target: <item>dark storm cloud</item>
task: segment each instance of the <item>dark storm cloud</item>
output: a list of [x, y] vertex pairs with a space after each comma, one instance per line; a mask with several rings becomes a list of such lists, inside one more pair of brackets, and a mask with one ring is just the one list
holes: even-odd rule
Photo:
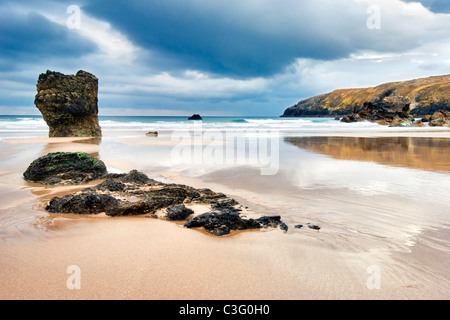
[[[176, 59], [182, 60], [186, 67], [235, 76], [267, 76], [281, 71], [298, 57], [330, 60], [344, 57], [354, 50], [355, 44], [348, 41], [344, 35], [333, 24], [345, 24], [344, 19], [337, 16], [335, 12], [328, 12], [321, 7], [322, 12], [315, 17], [307, 16], [312, 10], [308, 5], [297, 5], [294, 9], [288, 6], [296, 1], [267, 2], [249, 1], [246, 5], [235, 1], [185, 1], [167, 0], [165, 1], [117, 1], [113, 4], [109, 1], [95, 1], [83, 7], [86, 12], [105, 21], [110, 21], [114, 27], [122, 32], [139, 46], [157, 51]], [[362, 10], [359, 26], [364, 32], [366, 15]]]
[[30, 63], [50, 58], [56, 58], [60, 59], [77, 57], [95, 50], [95, 45], [81, 37], [75, 33], [70, 31], [65, 27], [51, 22], [44, 17], [36, 13], [18, 14], [11, 13], [3, 16], [0, 20], [0, 42], [1, 48], [0, 70], [11, 70], [19, 66], [21, 62]]
[[[418, 23], [418, 32], [405, 33], [415, 22], [406, 15], [400, 20], [391, 13], [387, 14], [384, 7], [380, 6], [382, 17], [383, 27], [375, 32], [367, 28], [369, 1], [352, 1], [318, 0], [313, 1], [283, 0], [274, 1], [264, 0], [235, 0], [221, 1], [199, 0], [186, 1], [178, 0], [152, 1], [123, 0], [111, 2], [104, 0], [98, 0], [83, 7], [89, 14], [109, 22], [140, 47], [152, 50], [172, 59], [180, 61], [184, 68], [196, 69], [213, 73], [236, 77], [270, 76], [282, 72], [298, 58], [302, 58], [329, 61], [347, 57], [360, 50], [372, 50], [382, 52], [400, 52], [423, 43], [429, 35], [428, 26], [424, 26], [422, 21]], [[444, 7], [444, 2], [430, 0], [432, 7]]]

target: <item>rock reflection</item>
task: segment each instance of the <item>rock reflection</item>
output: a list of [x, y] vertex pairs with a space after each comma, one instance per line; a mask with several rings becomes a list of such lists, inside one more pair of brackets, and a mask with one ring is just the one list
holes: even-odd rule
[[99, 158], [100, 150], [100, 146], [102, 141], [101, 138], [92, 138], [89, 137], [85, 138], [73, 138], [73, 140], [69, 140], [72, 138], [64, 138], [61, 140], [51, 140], [45, 144], [41, 151], [41, 155], [46, 155], [53, 152], [84, 152], [89, 154], [94, 157]]
[[335, 159], [374, 162], [385, 165], [404, 167], [429, 171], [450, 172], [450, 139], [441, 138], [403, 137], [379, 137], [375, 138], [359, 137], [288, 137], [283, 140], [290, 144], [309, 151], [327, 155]]

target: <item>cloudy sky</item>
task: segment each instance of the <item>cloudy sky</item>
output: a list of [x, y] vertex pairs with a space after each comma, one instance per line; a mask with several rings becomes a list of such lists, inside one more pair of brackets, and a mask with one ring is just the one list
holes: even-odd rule
[[40, 73], [51, 70], [73, 75], [81, 68], [99, 77], [99, 101], [100, 115], [188, 115], [195, 113], [207, 115], [279, 116], [288, 107], [305, 98], [341, 88], [374, 86], [382, 83], [450, 73], [450, 2], [446, 0], [403, 1], [399, 0], [145, 0], [83, 0], [57, 1], [35, 0], [1, 0], [0, 9], [0, 114], [39, 114], [33, 103], [36, 92], [36, 82]]

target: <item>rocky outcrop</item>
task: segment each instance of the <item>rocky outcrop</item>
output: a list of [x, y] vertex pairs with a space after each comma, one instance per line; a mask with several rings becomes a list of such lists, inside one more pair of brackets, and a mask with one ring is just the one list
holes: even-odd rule
[[429, 126], [435, 127], [440, 126], [445, 126], [450, 127], [450, 110], [444, 109], [441, 110], [436, 112], [433, 115], [424, 117], [421, 121], [423, 123], [429, 122]]
[[171, 206], [167, 208], [166, 219], [172, 221], [182, 221], [187, 219], [190, 215], [194, 214], [194, 211], [188, 208], [183, 204], [181, 204], [177, 205]]
[[[218, 236], [226, 235], [236, 230], [260, 229], [265, 228], [279, 228], [287, 233], [289, 227], [282, 221], [280, 216], [265, 216], [255, 219], [246, 219], [241, 215], [244, 208], [236, 200], [206, 188], [198, 189], [185, 185], [164, 183], [151, 179], [143, 173], [134, 169], [126, 174], [108, 173], [103, 162], [86, 153], [69, 153], [59, 152], [46, 155], [32, 162], [24, 174], [24, 178], [29, 181], [42, 183], [46, 185], [63, 185], [84, 184], [94, 179], [103, 180], [96, 185], [65, 196], [52, 198], [46, 207], [47, 212], [58, 214], [67, 214], [88, 215], [104, 213], [108, 216], [113, 217], [138, 215], [155, 218], [160, 218], [170, 221], [183, 221], [186, 228], [203, 228], [209, 233]], [[209, 207], [210, 211], [196, 216], [194, 210], [188, 206], [198, 204]]]
[[344, 117], [341, 121], [346, 123], [362, 121], [369, 121], [378, 123], [382, 125], [400, 125], [407, 121], [411, 122], [415, 120], [410, 114], [410, 107], [411, 103], [409, 99], [401, 96], [390, 96], [376, 101], [364, 103], [363, 109], [358, 113], [354, 113]]
[[229, 234], [233, 230], [240, 230], [259, 229], [269, 227], [277, 227], [282, 225], [281, 216], [267, 217], [262, 217], [258, 219], [243, 219], [238, 213], [226, 211], [224, 212], [218, 211], [220, 212], [209, 212], [193, 218], [185, 223], [185, 227], [190, 228], [196, 228], [203, 227], [208, 232], [217, 236], [221, 236]]
[[[227, 235], [234, 230], [256, 229], [272, 227], [279, 227], [287, 232], [287, 226], [281, 221], [281, 217], [262, 217], [258, 219], [244, 219], [241, 215], [242, 208], [236, 200], [232, 199], [221, 193], [217, 193], [209, 189], [197, 189], [184, 185], [162, 183], [149, 178], [143, 173], [134, 170], [127, 174], [107, 174], [104, 181], [96, 186], [88, 188], [78, 192], [61, 197], [56, 197], [51, 200], [46, 208], [47, 212], [63, 214], [98, 214], [103, 212], [112, 217], [139, 215], [157, 218], [161, 215], [163, 219], [173, 221], [186, 221], [184, 225], [187, 228], [203, 228], [208, 232], [217, 236]], [[190, 204], [201, 204], [210, 206], [212, 211], [187, 219], [194, 214], [193, 210], [187, 207]]]
[[450, 75], [441, 76], [418, 79], [408, 81], [388, 83], [375, 87], [356, 89], [347, 89], [337, 90], [330, 93], [321, 95], [300, 101], [299, 103], [289, 108], [284, 112], [283, 117], [340, 117], [352, 114], [357, 114], [363, 110], [366, 103], [370, 103], [381, 101], [385, 98], [394, 97], [403, 97], [410, 101], [410, 114], [415, 117], [422, 117], [426, 115], [431, 115], [440, 110], [450, 108]]
[[84, 71], [78, 71], [76, 75], [67, 75], [57, 72], [48, 71], [39, 76], [37, 87], [37, 94], [35, 98], [35, 105], [42, 114], [44, 119], [49, 127], [49, 137], [74, 137], [91, 136], [96, 137], [101, 136], [101, 129], [98, 120], [98, 79], [93, 75]]
[[196, 114], [192, 115], [192, 116], [187, 119], [189, 120], [202, 120], [202, 118], [199, 114]]
[[86, 153], [68, 153], [60, 152], [58, 153], [50, 153], [32, 162], [23, 175], [26, 180], [32, 182], [40, 182], [46, 185], [55, 185], [60, 184], [64, 185], [83, 184], [96, 179], [103, 177], [107, 172], [105, 164], [99, 160]]
[[97, 214], [119, 205], [120, 201], [114, 197], [108, 194], [99, 193], [93, 192], [88, 193], [84, 193], [72, 194], [59, 198], [57, 197], [52, 199], [46, 209], [49, 213], [61, 213], [84, 214]]

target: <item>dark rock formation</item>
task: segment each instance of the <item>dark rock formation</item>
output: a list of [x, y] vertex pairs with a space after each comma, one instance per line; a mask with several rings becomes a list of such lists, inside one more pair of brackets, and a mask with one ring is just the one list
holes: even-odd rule
[[413, 122], [412, 122], [410, 126], [413, 127], [423, 127], [426, 125], [421, 121], [423, 120], [418, 119], [420, 120], [417, 120]]
[[48, 71], [40, 75], [37, 84], [37, 94], [35, 98], [35, 103], [49, 127], [49, 137], [72, 137], [91, 136], [96, 137], [101, 136], [101, 129], [98, 122], [98, 101], [97, 97], [98, 91], [98, 79], [93, 75], [84, 71], [78, 71], [76, 75], [67, 75], [57, 72]]
[[256, 229], [260, 227], [260, 226], [256, 221], [251, 219], [249, 220], [242, 219], [238, 213], [234, 212], [209, 212], [193, 218], [187, 222], [186, 221], [185, 227], [190, 228], [197, 228], [202, 227], [208, 232], [217, 236], [221, 236], [229, 234], [231, 230], [239, 230]]
[[211, 208], [214, 210], [225, 211], [233, 211], [238, 212], [243, 210], [241, 208], [237, 208], [236, 205], [238, 205], [238, 202], [236, 200], [227, 198], [228, 199], [222, 200], [218, 200], [218, 201], [211, 204]]
[[105, 211], [110, 208], [114, 208], [120, 204], [120, 201], [110, 195], [93, 192], [88, 193], [72, 194], [60, 198], [56, 197], [52, 199], [46, 209], [49, 213], [60, 213], [85, 214], [97, 214]]
[[23, 175], [27, 181], [36, 182], [40, 182], [47, 185], [66, 184], [66, 185], [77, 184], [83, 184], [101, 177], [106, 174], [107, 171], [104, 163], [88, 154], [79, 152], [80, 153], [67, 153], [62, 152], [58, 153], [50, 153], [32, 162]]
[[429, 122], [429, 126], [435, 127], [438, 126], [446, 126], [450, 127], [450, 109], [443, 109], [436, 112], [431, 116], [421, 120], [423, 121], [421, 122]]
[[191, 215], [195, 212], [194, 211], [188, 208], [183, 204], [179, 204], [181, 205], [177, 205], [169, 207], [168, 207], [166, 215], [166, 219], [168, 220], [175, 221], [181, 221], [185, 220]]
[[422, 117], [426, 115], [431, 115], [440, 110], [450, 107], [450, 75], [441, 76], [418, 79], [407, 81], [396, 82], [383, 84], [376, 87], [353, 89], [342, 89], [303, 100], [297, 104], [289, 108], [284, 112], [283, 117], [329, 117], [346, 116], [350, 114], [356, 114], [363, 110], [365, 103], [375, 101], [381, 100], [386, 97], [402, 96], [409, 100], [411, 104], [410, 114], [416, 117]]
[[280, 225], [286, 225], [281, 221], [281, 217], [277, 216], [273, 217], [262, 217], [258, 219], [244, 219], [237, 213], [233, 211], [227, 211], [221, 212], [216, 211], [212, 212], [209, 212], [193, 218], [187, 222], [186, 221], [185, 227], [190, 228], [197, 228], [202, 227], [209, 233], [219, 236], [227, 235], [233, 230], [238, 230], [259, 229], [269, 227], [276, 227]]
[[411, 103], [409, 99], [401, 96], [389, 96], [378, 100], [364, 103], [363, 109], [357, 114], [354, 113], [344, 117], [340, 122], [348, 122], [346, 123], [361, 121], [369, 121], [378, 123], [384, 125], [400, 125], [406, 121], [412, 122], [414, 118], [410, 116], [410, 107]]
[[209, 189], [196, 189], [189, 186], [173, 184], [166, 184], [150, 179], [143, 173], [134, 170], [127, 174], [108, 174], [104, 176], [106, 180], [96, 186], [88, 188], [78, 192], [61, 197], [54, 197], [45, 209], [51, 213], [96, 214], [105, 212], [109, 216], [149, 215], [154, 218], [158, 210], [166, 210], [165, 219], [173, 221], [184, 221], [195, 212], [185, 206], [185, 204], [193, 203], [210, 205], [213, 211], [192, 218], [185, 223], [185, 227], [190, 228], [202, 227], [210, 233], [220, 236], [228, 234], [233, 230], [259, 229], [269, 227], [279, 227], [287, 232], [287, 225], [282, 222], [280, 217], [262, 217], [258, 219], [243, 219], [240, 214], [241, 209], [237, 207], [239, 203], [223, 194], [214, 192]]
[[319, 226], [310, 224], [309, 222], [308, 224], [307, 224], [310, 229], [316, 230], [320, 230], [321, 228]]
[[118, 180], [114, 179], [108, 179], [98, 185], [97, 184], [96, 190], [107, 192], [107, 191], [112, 192], [124, 192], [127, 187], [125, 184]]
[[202, 117], [198, 114], [194, 114], [194, 115], [188, 118], [188, 120], [202, 120]]

